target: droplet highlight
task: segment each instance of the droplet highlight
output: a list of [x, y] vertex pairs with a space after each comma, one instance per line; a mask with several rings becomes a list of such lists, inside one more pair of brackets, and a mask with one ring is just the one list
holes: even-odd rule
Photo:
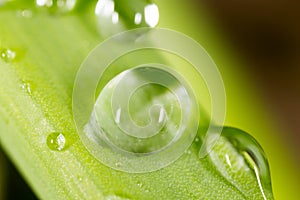
[[128, 30], [138, 28], [147, 27], [152, 28], [156, 27], [159, 22], [159, 10], [157, 5], [148, 0], [142, 0], [138, 1], [134, 0], [98, 0], [95, 10], [95, 14], [97, 18], [97, 22], [99, 31], [101, 35], [105, 38], [109, 37], [115, 34]]
[[261, 196], [263, 200], [273, 199], [270, 174], [269, 167], [265, 154], [260, 146], [253, 137], [241, 130], [228, 127], [224, 127], [222, 134], [211, 151], [208, 156], [209, 159], [220, 174], [222, 176], [235, 187], [249, 198], [254, 198], [249, 194], [256, 194], [257, 196]]
[[27, 94], [32, 95], [33, 92], [35, 88], [35, 84], [31, 81], [27, 81], [23, 80], [20, 85], [21, 89], [27, 93]]
[[43, 8], [47, 10], [50, 13], [66, 13], [71, 11], [75, 8], [77, 1], [78, 0], [36, 0], [36, 3], [37, 7]]
[[47, 138], [47, 146], [52, 150], [57, 151], [61, 151], [65, 149], [66, 145], [66, 139], [64, 135], [65, 134], [63, 134], [59, 132], [52, 132], [54, 133], [50, 133]]
[[80, 176], [77, 177], [77, 178], [79, 182], [82, 182], [83, 180], [84, 179]]
[[115, 165], [117, 167], [121, 167], [122, 165], [122, 163], [118, 162], [116, 162]]
[[140, 182], [137, 183], [137, 184], [139, 188], [142, 188], [143, 186], [144, 185]]
[[3, 48], [5, 49], [0, 49], [0, 58], [6, 62], [8, 63], [13, 61], [16, 57], [16, 52], [14, 52], [14, 51], [10, 49], [7, 49]]
[[185, 154], [190, 155], [191, 153], [191, 151], [189, 150], [185, 150]]

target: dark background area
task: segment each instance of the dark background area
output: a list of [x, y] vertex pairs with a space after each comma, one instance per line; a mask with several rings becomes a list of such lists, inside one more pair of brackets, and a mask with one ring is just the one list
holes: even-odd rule
[[12, 163], [4, 152], [3, 152], [0, 147], [0, 155], [1, 165], [5, 165], [6, 173], [6, 177], [5, 179], [6, 183], [5, 188], [6, 186], [6, 191], [4, 195], [2, 194], [0, 195], [0, 199], [4, 197], [4, 200], [21, 200], [19, 199], [28, 200], [36, 200], [37, 198], [25, 181]]
[[247, 65], [241, 66], [249, 75], [258, 87], [258, 93], [263, 95], [264, 101], [267, 102], [267, 109], [274, 117], [274, 119], [278, 125], [284, 131], [281, 136], [283, 142], [289, 145], [294, 158], [300, 166], [300, 158], [299, 154], [300, 150], [300, 1], [296, 0], [228, 0], [224, 1], [212, 0], [206, 1], [200, 0], [193, 0], [197, 3], [205, 4], [214, 21], [225, 34], [225, 36], [236, 50], [243, 58], [241, 59], [246, 61]]

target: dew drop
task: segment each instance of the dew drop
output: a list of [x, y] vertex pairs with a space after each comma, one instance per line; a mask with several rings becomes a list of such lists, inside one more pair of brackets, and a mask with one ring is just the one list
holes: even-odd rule
[[36, 0], [36, 4], [38, 7], [46, 9], [49, 13], [66, 13], [71, 11], [75, 8], [77, 1], [78, 0]]
[[33, 14], [34, 13], [30, 10], [24, 9], [25, 10], [21, 10], [17, 11], [17, 17], [24, 18], [29, 18], [27, 19], [32, 18]]
[[35, 88], [35, 84], [31, 81], [25, 81], [23, 80], [20, 85], [21, 89], [24, 90], [27, 94], [32, 95], [33, 92]]
[[50, 133], [47, 138], [47, 146], [52, 150], [56, 151], [60, 151], [64, 150], [64, 149], [66, 145], [66, 139], [64, 135], [62, 133], [58, 132], [52, 132], [54, 133]]
[[191, 153], [191, 151], [189, 150], [185, 150], [185, 154], [190, 155]]
[[210, 160], [221, 175], [235, 187], [244, 194], [248, 197], [251, 198], [249, 191], [253, 194], [253, 190], [254, 191], [261, 196], [263, 200], [269, 199], [273, 199], [270, 176], [269, 167], [265, 154], [260, 146], [253, 137], [246, 133], [238, 129], [226, 127], [223, 130], [222, 135], [217, 142], [208, 156]]
[[143, 186], [144, 185], [140, 182], [138, 182], [137, 186], [138, 184], [138, 187], [142, 188]]
[[81, 182], [83, 180], [81, 176], [79, 176], [77, 177], [79, 182]]
[[[89, 122], [86, 126], [85, 133], [97, 138], [100, 145], [106, 145], [111, 148], [100, 158], [103, 163], [115, 169], [134, 172], [138, 170], [147, 170], [152, 171], [159, 166], [169, 164], [179, 158], [192, 143], [196, 134], [197, 129], [196, 122], [199, 120], [194, 117], [192, 121], [190, 116], [198, 116], [198, 108], [193, 94], [188, 85], [180, 75], [173, 71], [160, 65], [154, 66], [145, 65], [132, 69], [126, 70], [116, 76], [108, 82], [99, 95], [94, 105], [94, 109]], [[187, 149], [186, 154], [192, 154]], [[147, 165], [144, 164], [148, 161]]]
[[9, 49], [0, 49], [0, 58], [4, 60], [4, 61], [8, 63], [13, 61], [15, 59], [16, 55], [17, 54], [13, 51]]
[[95, 10], [95, 13], [97, 18], [98, 28], [101, 35], [105, 38], [109, 37], [113, 35], [127, 30], [144, 27], [153, 28], [158, 25], [159, 19], [159, 10], [157, 5], [148, 0], [142, 0], [138, 1], [134, 0], [98, 0]]
[[117, 167], [121, 167], [123, 165], [119, 162], [116, 162], [115, 165]]

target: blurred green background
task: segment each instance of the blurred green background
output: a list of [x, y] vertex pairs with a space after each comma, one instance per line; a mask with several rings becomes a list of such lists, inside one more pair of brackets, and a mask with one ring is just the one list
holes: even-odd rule
[[[246, 131], [255, 137], [265, 150], [270, 164], [273, 188], [275, 199], [299, 199], [300, 179], [299, 169], [300, 165], [300, 158], [298, 154], [300, 150], [300, 103], [300, 42], [300, 28], [299, 24], [300, 16], [300, 4], [296, 1], [288, 1], [280, 0], [275, 2], [270, 0], [264, 1], [252, 0], [236, 1], [238, 0], [216, 1], [190, 0], [186, 1], [174, 0], [156, 1], [160, 8], [160, 27], [175, 29], [188, 35], [197, 40], [211, 55], [222, 73], [226, 87], [228, 104], [226, 125], [237, 127]], [[0, 199], [32, 199], [36, 198], [14, 167], [8, 160], [2, 152], [0, 152], [0, 187]]]

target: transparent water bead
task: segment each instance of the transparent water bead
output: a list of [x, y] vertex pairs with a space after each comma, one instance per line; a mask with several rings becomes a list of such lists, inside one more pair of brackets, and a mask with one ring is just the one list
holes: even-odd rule
[[2, 59], [6, 62], [11, 62], [15, 59], [16, 55], [16, 52], [15, 52], [10, 49], [2, 48], [4, 49], [0, 49], [0, 58]]
[[125, 0], [127, 1], [121, 0], [99, 0], [96, 5], [95, 12], [97, 18], [98, 28], [101, 35], [105, 38], [109, 37], [115, 34], [122, 32], [126, 30], [144, 27], [148, 27], [153, 28], [158, 24], [159, 20], [159, 11], [157, 5], [148, 0]]
[[196, 102], [192, 92], [182, 78], [174, 72], [161, 66], [142, 66], [124, 71], [109, 82], [101, 92], [97, 99], [91, 119], [87, 126], [86, 131], [90, 133], [95, 140], [104, 147], [101, 158], [103, 163], [113, 168], [124, 171], [154, 171], [174, 161], [183, 154], [192, 142], [197, 132], [199, 115]]
[[[207, 135], [215, 134], [221, 135], [221, 131], [215, 129], [213, 123], [204, 119], [201, 113], [199, 104], [206, 98], [211, 101], [211, 117], [216, 124], [223, 124], [225, 117], [225, 108], [226, 102], [224, 86], [219, 72], [212, 60], [204, 49], [192, 39], [178, 32], [162, 29], [141, 28], [127, 31], [105, 40], [96, 48], [90, 54], [78, 71], [73, 92], [73, 111], [75, 123], [81, 140], [90, 153], [103, 164], [114, 169], [131, 173], [144, 173], [157, 170], [166, 167], [183, 155], [195, 139], [200, 123], [207, 123], [201, 137], [197, 139], [199, 148], [205, 147], [204, 156], [210, 151], [211, 146], [205, 145]], [[178, 64], [170, 63], [168, 59], [163, 59], [157, 51], [150, 53], [154, 50], [162, 50], [176, 60], [180, 58], [185, 61]], [[149, 34], [143, 35], [136, 40], [119, 41], [120, 38], [129, 38], [140, 33], [141, 30]], [[112, 48], [115, 51], [107, 51]]]
[[25, 9], [17, 11], [17, 16], [21, 18], [25, 18], [28, 19], [32, 18], [33, 14], [33, 11], [28, 9]]
[[66, 13], [71, 11], [75, 8], [77, 1], [78, 0], [36, 0], [36, 4], [38, 7], [45, 8], [51, 13]]
[[246, 194], [257, 194], [257, 196], [261, 196], [261, 199], [265, 200], [269, 199], [273, 199], [269, 167], [265, 154], [259, 144], [255, 140], [255, 139], [248, 134], [238, 129], [226, 127], [223, 130], [222, 135], [208, 156], [216, 168], [224, 178], [225, 178], [235, 187], [240, 191], [245, 194], [247, 198], [251, 199], [252, 197]]
[[52, 150], [57, 151], [61, 151], [65, 149], [66, 145], [66, 139], [64, 135], [65, 134], [63, 134], [59, 132], [52, 132], [54, 133], [50, 133], [47, 138], [47, 146]]
[[25, 91], [28, 95], [32, 95], [32, 94], [36, 88], [36, 84], [34, 82], [27, 80], [22, 80], [20, 84], [21, 89]]

